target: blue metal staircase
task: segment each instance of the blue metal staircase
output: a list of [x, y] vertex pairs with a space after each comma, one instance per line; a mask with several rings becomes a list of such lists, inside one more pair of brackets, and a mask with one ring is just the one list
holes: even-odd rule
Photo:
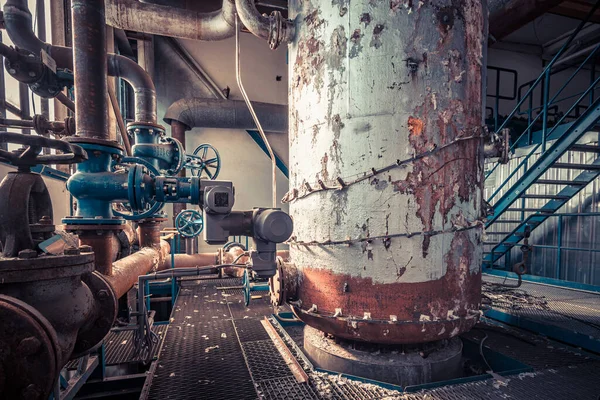
[[[488, 238], [484, 243], [491, 250], [484, 252], [483, 268], [505, 268], [495, 264], [516, 246], [533, 230], [539, 226], [600, 175], [600, 146], [596, 140], [594, 144], [582, 144], [578, 143], [584, 135], [597, 125], [600, 118], [600, 98], [595, 100], [595, 92], [600, 86], [600, 78], [595, 78], [595, 59], [600, 47], [599, 43], [551, 98], [550, 95], [550, 79], [553, 74], [553, 66], [557, 64], [583, 26], [588, 22], [586, 18], [578, 27], [544, 70], [538, 79], [533, 82], [525, 95], [521, 97], [516, 106], [499, 127], [498, 132], [505, 128], [516, 115], [527, 114], [529, 125], [511, 145], [512, 152], [526, 144], [526, 152], [518, 164], [499, 185], [488, 199], [493, 208], [493, 213], [486, 222], [486, 234]], [[576, 95], [560, 99], [559, 96], [575, 77], [590, 63], [593, 71], [588, 89]], [[548, 110], [557, 108], [559, 102], [564, 108], [565, 100], [576, 100], [561, 117], [552, 121]], [[575, 152], [581, 154], [593, 154], [593, 157], [579, 157], [586, 162], [564, 162], [566, 152]], [[532, 108], [534, 90], [541, 89], [542, 105], [535, 109], [538, 113], [536, 117]], [[561, 176], [553, 171], [575, 170], [576, 176], [572, 179], [558, 179], [551, 176]], [[486, 178], [494, 177], [493, 173], [500, 167], [498, 163], [487, 173]], [[532, 133], [532, 127], [541, 123], [542, 127], [540, 132]], [[527, 101], [531, 108], [526, 112], [522, 112], [521, 107]], [[592, 15], [600, 4], [599, 0], [588, 16]], [[541, 184], [548, 189], [540, 191]], [[531, 137], [536, 137], [540, 139], [532, 142]], [[575, 110], [577, 118], [571, 118]], [[531, 206], [533, 201], [536, 207]]]

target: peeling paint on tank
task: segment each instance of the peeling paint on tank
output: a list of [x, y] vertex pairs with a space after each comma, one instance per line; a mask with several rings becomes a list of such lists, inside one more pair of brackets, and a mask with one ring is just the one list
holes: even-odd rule
[[383, 44], [381, 39], [382, 33], [385, 29], [385, 25], [383, 24], [376, 24], [373, 30], [373, 35], [370, 43], [370, 47], [375, 47], [373, 48], [379, 49]]
[[[338, 185], [338, 178], [346, 183], [371, 171], [456, 140], [477, 135], [481, 120], [481, 79], [484, 17], [480, 2], [473, 0], [431, 0], [426, 2], [408, 1], [360, 0], [347, 3], [348, 11], [340, 17], [339, 3], [294, 0], [290, 2], [290, 15], [298, 24], [298, 36], [290, 46], [290, 60], [297, 60], [299, 65], [290, 65], [290, 185], [298, 188], [305, 179], [315, 186], [315, 176], [323, 177], [323, 158], [326, 153], [327, 185]], [[468, 329], [475, 323], [479, 301], [480, 229], [452, 233], [452, 227], [469, 226], [481, 215], [481, 151], [478, 140], [466, 141], [430, 156], [340, 190], [312, 195], [289, 204], [298, 241], [323, 245], [290, 245], [291, 256], [302, 274], [299, 298], [307, 307], [294, 310], [309, 324], [323, 330], [366, 340], [382, 338], [391, 343], [438, 340]], [[377, 45], [369, 46], [378, 24], [382, 24]], [[351, 244], [327, 244], [328, 241], [357, 240], [377, 238]], [[453, 21], [445, 21], [441, 12], [446, 7], [452, 10]], [[432, 236], [417, 233], [431, 230], [449, 232]], [[315, 303], [319, 311], [308, 316], [305, 310]], [[389, 333], [384, 334], [379, 321], [384, 321]], [[419, 322], [420, 315], [430, 316], [430, 321]], [[365, 312], [371, 313], [372, 320], [361, 319]], [[394, 237], [407, 232], [417, 232], [408, 237]], [[345, 283], [351, 288], [347, 293], [340, 289]], [[336, 309], [343, 309], [343, 315], [334, 316]], [[390, 315], [398, 316], [391, 324]]]
[[365, 36], [361, 33], [361, 29], [355, 29], [350, 38], [352, 45], [349, 55], [351, 59], [356, 57], [362, 52], [363, 48], [362, 43], [361, 45], [362, 37]]

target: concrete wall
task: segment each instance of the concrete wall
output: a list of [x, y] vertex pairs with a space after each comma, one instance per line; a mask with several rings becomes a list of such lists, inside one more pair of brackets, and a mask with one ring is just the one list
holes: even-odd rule
[[[201, 143], [210, 143], [218, 149], [221, 157], [222, 167], [218, 180], [233, 180], [236, 192], [235, 210], [246, 210], [255, 207], [271, 207], [271, 161], [255, 142], [245, 131], [224, 129], [207, 129], [197, 128], [186, 133], [186, 150], [191, 153]], [[242, 76], [246, 91], [251, 100], [256, 101], [283, 104], [287, 104], [287, 80], [286, 47], [271, 52], [266, 42], [247, 34], [242, 34], [241, 41]], [[187, 97], [212, 97], [201, 82], [189, 70], [173, 52], [165, 41], [159, 38], [156, 42], [156, 51], [155, 80], [158, 96], [158, 114], [161, 121], [168, 106], [174, 101]], [[231, 90], [230, 99], [242, 100], [235, 78], [235, 40], [232, 38], [224, 41], [212, 42], [180, 41], [180, 42], [221, 88], [229, 87]], [[277, 134], [268, 134], [272, 146], [281, 157], [287, 159], [287, 135]], [[277, 176], [277, 196], [280, 200], [288, 190], [288, 180], [278, 169]], [[205, 245], [200, 239], [200, 251], [209, 251], [218, 247]], [[164, 209], [171, 215], [172, 207], [168, 206]], [[281, 208], [287, 211], [287, 205], [279, 204]], [[165, 123], [168, 135], [171, 128]], [[281, 76], [281, 80], [277, 81], [277, 76]]]

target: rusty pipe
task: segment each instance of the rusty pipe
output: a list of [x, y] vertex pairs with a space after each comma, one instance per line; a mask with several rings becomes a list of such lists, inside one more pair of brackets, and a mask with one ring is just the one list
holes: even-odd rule
[[73, 42], [74, 84], [77, 95], [75, 100], [76, 108], [76, 124], [77, 134], [82, 137], [109, 140], [108, 123], [108, 109], [106, 100], [107, 86], [107, 66], [106, 35], [104, 9], [104, 0], [72, 0]]
[[160, 247], [160, 241], [161, 243], [160, 235], [160, 224], [165, 220], [160, 218], [154, 218], [141, 221], [138, 225], [137, 231], [139, 240], [139, 244], [140, 248], [150, 247], [151, 248], [156, 248]]
[[139, 276], [144, 275], [152, 271], [160, 270], [165, 260], [169, 258], [170, 246], [166, 241], [161, 240], [158, 248], [154, 248], [146, 247], [133, 254], [113, 263], [112, 274], [106, 277], [113, 288], [118, 298], [126, 294], [137, 281]]
[[202, 13], [186, 9], [139, 2], [135, 0], [108, 0], [106, 6], [106, 23], [117, 28], [157, 35], [196, 40], [207, 40], [211, 41], [225, 39], [233, 36], [235, 32], [235, 0], [224, 0], [221, 10], [212, 12]]

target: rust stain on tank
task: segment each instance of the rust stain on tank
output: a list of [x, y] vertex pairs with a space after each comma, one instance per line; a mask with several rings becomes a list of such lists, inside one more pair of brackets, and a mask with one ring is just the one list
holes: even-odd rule
[[327, 153], [325, 153], [321, 160], [321, 176], [323, 181], [328, 181], [329, 179], [329, 174], [327, 170], [328, 161], [328, 157]]
[[[447, 270], [445, 276], [432, 281], [416, 283], [405, 283], [401, 282], [382, 284], [375, 282], [370, 278], [366, 278], [335, 273], [329, 270], [306, 267], [301, 269], [302, 281], [298, 293], [304, 309], [317, 304], [321, 330], [343, 338], [368, 340], [360, 330], [350, 335], [334, 316], [336, 308], [342, 308], [345, 317], [361, 318], [365, 312], [371, 313], [371, 319], [380, 321], [371, 327], [375, 342], [384, 341], [409, 343], [413, 340], [438, 340], [448, 338], [470, 328], [476, 321], [475, 314], [479, 311], [481, 278], [481, 271], [470, 272], [471, 256], [474, 252], [474, 246], [468, 232], [456, 232], [445, 259]], [[395, 333], [390, 336], [375, 335], [374, 331], [391, 328]], [[455, 324], [459, 322], [461, 329], [447, 329], [439, 335], [446, 323]], [[340, 290], [346, 283], [352, 290], [352, 296], [347, 296]], [[395, 267], [389, 268], [393, 273], [403, 275], [405, 266], [399, 270]], [[397, 316], [398, 325], [389, 322], [392, 315]], [[414, 324], [418, 327], [414, 337], [410, 337]], [[305, 320], [307, 315], [301, 312], [297, 312], [298, 317]], [[424, 319], [432, 322], [425, 325], [421, 323]]]

